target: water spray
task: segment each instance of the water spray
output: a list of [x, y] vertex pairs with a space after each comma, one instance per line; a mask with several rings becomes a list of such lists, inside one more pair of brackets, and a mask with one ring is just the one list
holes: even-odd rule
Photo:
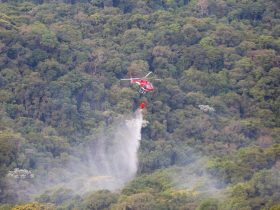
[[[19, 201], [29, 201], [33, 198], [43, 193], [47, 190], [51, 192], [60, 188], [69, 189], [76, 193], [81, 195], [88, 192], [96, 191], [102, 189], [107, 189], [112, 191], [120, 189], [136, 175], [138, 167], [138, 149], [140, 145], [141, 135], [141, 130], [143, 123], [142, 109], [137, 109], [132, 116], [127, 116], [121, 120], [107, 128], [100, 134], [98, 134], [99, 138], [92, 138], [89, 144], [84, 145], [77, 148], [73, 148], [73, 154], [69, 154], [68, 161], [64, 164], [56, 165], [49, 162], [48, 170], [41, 174], [35, 173], [30, 182], [28, 180], [14, 179], [10, 175], [8, 184], [13, 191], [22, 193], [16, 195]], [[24, 197], [20, 195], [29, 195]]]

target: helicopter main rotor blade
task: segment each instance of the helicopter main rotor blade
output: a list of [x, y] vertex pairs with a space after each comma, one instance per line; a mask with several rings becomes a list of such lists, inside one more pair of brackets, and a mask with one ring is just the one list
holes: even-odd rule
[[152, 72], [150, 72], [143, 78], [147, 78]]
[[126, 79], [120, 79], [123, 80], [130, 80], [137, 79], [141, 79], [139, 78], [128, 78]]

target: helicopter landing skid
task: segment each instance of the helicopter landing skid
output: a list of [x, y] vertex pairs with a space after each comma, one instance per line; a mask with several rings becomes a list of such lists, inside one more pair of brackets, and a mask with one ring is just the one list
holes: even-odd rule
[[147, 91], [142, 88], [140, 88], [139, 91], [140, 94], [145, 94], [146, 92]]

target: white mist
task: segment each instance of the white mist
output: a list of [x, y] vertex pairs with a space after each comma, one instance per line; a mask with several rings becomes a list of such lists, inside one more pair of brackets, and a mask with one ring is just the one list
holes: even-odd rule
[[143, 120], [143, 118], [141, 110], [137, 110], [132, 118], [124, 120], [122, 120], [110, 131], [113, 135], [102, 137], [92, 144], [92, 146], [87, 149], [87, 157], [88, 161], [83, 163], [86, 167], [83, 172], [83, 175], [80, 175], [79, 179], [83, 176], [84, 182], [83, 187], [79, 186], [79, 191], [84, 192], [102, 189], [114, 190], [119, 189], [136, 175], [138, 167], [138, 156], [137, 154], [141, 138], [141, 131]]
[[96, 134], [97, 138], [92, 138], [89, 144], [84, 145], [77, 148], [73, 148], [73, 154], [69, 154], [67, 162], [63, 166], [50, 163], [48, 167], [49, 169], [40, 175], [36, 174], [34, 179], [30, 181], [25, 180], [21, 181], [15, 180], [9, 178], [7, 183], [16, 194], [16, 200], [21, 201], [29, 201], [48, 190], [51, 194], [51, 192], [61, 188], [73, 190], [74, 193], [82, 195], [84, 193], [96, 191], [102, 189], [107, 189], [112, 191], [120, 189], [136, 175], [138, 166], [138, 158], [137, 154], [141, 138], [141, 130], [143, 121], [142, 110], [137, 110], [131, 117], [127, 116], [107, 128], [100, 134]]

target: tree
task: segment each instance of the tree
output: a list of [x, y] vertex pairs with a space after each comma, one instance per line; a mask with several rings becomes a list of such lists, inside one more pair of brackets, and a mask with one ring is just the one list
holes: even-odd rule
[[147, 62], [143, 60], [136, 60], [134, 61], [129, 65], [127, 69], [129, 74], [129, 77], [141, 77], [145, 76], [148, 72], [149, 70], [149, 66]]
[[55, 208], [53, 204], [46, 204], [34, 202], [35, 203], [31, 203], [20, 205], [16, 205], [16, 206], [11, 209], [13, 210], [39, 210], [37, 209], [46, 210], [54, 210]]
[[11, 130], [10, 130], [5, 129], [0, 131], [0, 146], [1, 144], [0, 151], [0, 159], [1, 177], [5, 175], [6, 170], [11, 167], [12, 163], [15, 167], [17, 166], [16, 164], [19, 150], [24, 141], [24, 139], [17, 133], [15, 133]]
[[218, 200], [214, 199], [209, 199], [204, 201], [198, 206], [199, 207], [195, 209], [197, 210], [218, 210], [219, 208], [219, 204]]
[[201, 38], [201, 36], [197, 29], [189, 24], [187, 24], [182, 27], [182, 32], [184, 35], [184, 42], [188, 47], [188, 45], [192, 45], [198, 43]]
[[118, 199], [118, 194], [110, 192], [111, 191], [106, 190], [102, 190], [91, 194], [91, 195], [86, 196], [86, 197], [82, 205], [84, 206], [83, 209], [93, 210], [110, 209], [114, 203], [116, 203]]
[[153, 196], [149, 193], [140, 193], [129, 196], [125, 201], [124, 201], [118, 204], [114, 205], [112, 209], [127, 209], [144, 210], [152, 210], [156, 208], [157, 206]]
[[224, 25], [220, 25], [222, 26], [218, 27], [215, 33], [215, 39], [218, 45], [224, 45], [227, 47], [233, 47], [238, 45], [242, 41], [241, 36], [241, 34], [236, 32], [237, 31], [232, 28]]

